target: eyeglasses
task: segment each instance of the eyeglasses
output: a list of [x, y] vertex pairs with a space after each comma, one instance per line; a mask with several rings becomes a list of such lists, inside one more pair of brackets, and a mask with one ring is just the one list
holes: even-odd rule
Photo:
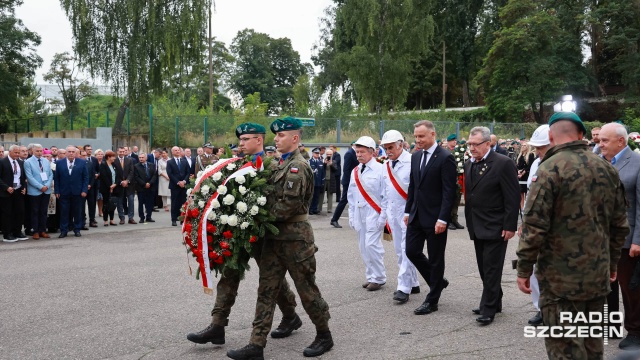
[[249, 139], [254, 139], [258, 137], [256, 136], [252, 136], [254, 137], [245, 137], [239, 138], [240, 143], [241, 142], [245, 142], [251, 140]]
[[477, 147], [487, 142], [488, 141], [483, 141], [481, 142], [476, 144], [474, 143], [467, 142], [468, 147]]

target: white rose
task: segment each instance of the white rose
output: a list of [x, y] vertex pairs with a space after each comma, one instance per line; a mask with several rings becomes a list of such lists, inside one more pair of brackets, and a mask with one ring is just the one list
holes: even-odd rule
[[220, 180], [222, 176], [221, 173], [217, 172], [213, 174], [212, 178], [214, 181], [218, 181]]
[[258, 207], [254, 205], [254, 207], [253, 205], [250, 211], [250, 215], [254, 216], [258, 214], [259, 210], [259, 208]]
[[190, 195], [192, 191], [192, 189], [187, 189], [187, 196], [191, 196]]
[[217, 209], [220, 208], [220, 204], [218, 200], [216, 198], [214, 201], [213, 199], [212, 205], [213, 209]]
[[457, 156], [459, 155], [459, 152], [456, 151], [454, 154]]
[[462, 161], [461, 163], [460, 161], [458, 164], [458, 167], [462, 167], [463, 165]]
[[197, 174], [197, 178], [201, 178], [204, 173], [205, 172], [201, 170], [201, 172], [200, 170]]
[[219, 185], [221, 186], [218, 186], [217, 190], [218, 194], [223, 195], [225, 195], [227, 192], [227, 187], [223, 185]]
[[234, 226], [238, 225], [238, 217], [234, 215], [230, 215], [228, 221], [227, 219], [227, 224], [229, 224], [229, 226]]
[[247, 191], [246, 187], [245, 187], [241, 185], [240, 187], [239, 185], [239, 189], [238, 189], [241, 195], [245, 195], [247, 192]]
[[470, 158], [466, 155], [465, 154], [464, 159], [465, 161], [469, 159]]
[[236, 167], [235, 163], [232, 163], [228, 164], [226, 168], [228, 169], [226, 170], [230, 170], [230, 171], [235, 169]]
[[257, 201], [258, 205], [263, 206], [265, 205], [267, 201], [266, 197], [262, 196], [261, 196], [259, 197], [258, 197]]
[[200, 208], [204, 208], [205, 204], [205, 202], [201, 200], [199, 201], [198, 202], [198, 207]]
[[225, 224], [227, 224], [229, 220], [229, 216], [227, 215], [221, 215], [219, 219], [220, 223], [224, 225]]
[[210, 187], [207, 185], [203, 185], [201, 189], [201, 193], [204, 195], [208, 195], [210, 190]]
[[248, 228], [249, 224], [249, 223], [245, 221], [246, 222], [244, 222], [240, 224], [240, 228], [244, 230], [244, 229]]
[[235, 197], [233, 195], [229, 194], [223, 198], [223, 204], [228, 205], [232, 205], [234, 203], [235, 199]]
[[241, 176], [236, 176], [236, 182], [239, 184], [243, 184], [248, 180], [243, 177], [245, 176], [239, 175]]
[[216, 213], [212, 211], [211, 211], [207, 217], [208, 220], [211, 221], [215, 220], [216, 218]]
[[254, 171], [253, 170], [249, 171], [250, 178], [251, 177], [256, 177], [257, 175], [258, 174]]
[[236, 207], [239, 213], [243, 214], [244, 212], [245, 214], [248, 208], [246, 204], [246, 203], [243, 202], [241, 201], [236, 204]]

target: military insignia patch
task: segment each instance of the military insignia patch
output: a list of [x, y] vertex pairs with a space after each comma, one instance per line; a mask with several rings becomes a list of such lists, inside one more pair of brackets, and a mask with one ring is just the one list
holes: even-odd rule
[[532, 182], [536, 182], [537, 178], [537, 175], [533, 175], [535, 176], [532, 176]]
[[293, 166], [290, 170], [291, 173], [298, 173], [299, 169], [297, 168], [293, 168]]
[[239, 126], [236, 128], [236, 132], [241, 133], [242, 131], [242, 130], [241, 126]]
[[279, 130], [279, 126], [276, 122], [273, 126], [273, 129], [277, 132]]
[[288, 181], [287, 184], [288, 189], [292, 189], [293, 187], [293, 183], [292, 181]]

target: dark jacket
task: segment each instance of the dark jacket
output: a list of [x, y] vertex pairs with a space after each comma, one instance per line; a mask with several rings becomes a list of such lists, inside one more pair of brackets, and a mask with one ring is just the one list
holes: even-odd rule
[[[0, 197], [9, 197], [10, 194], [6, 191], [9, 187], [13, 187], [13, 169], [11, 161], [12, 160], [8, 155], [0, 160]], [[16, 158], [16, 163], [18, 167], [20, 167], [21, 174], [20, 177], [21, 190], [27, 186], [26, 175], [24, 169], [23, 162], [17, 159]]]
[[321, 158], [316, 159], [312, 157], [309, 161], [313, 174], [314, 183], [314, 187], [319, 187], [324, 185], [325, 177], [325, 173], [324, 162]]
[[70, 175], [68, 171], [69, 166], [68, 159], [61, 159], [56, 162], [56, 172], [54, 175], [54, 180], [55, 184], [54, 189], [55, 194], [59, 194], [63, 196], [78, 195], [88, 192], [88, 181], [89, 183], [86, 161], [78, 158], [74, 159], [72, 171]]
[[135, 192], [133, 173], [133, 168], [134, 164], [132, 158], [125, 156], [124, 159], [124, 167], [121, 166], [119, 157], [116, 158], [113, 164], [116, 168], [120, 168], [120, 176], [116, 180], [119, 185], [121, 181], [127, 180], [129, 185], [124, 189], [124, 195], [127, 196]]
[[358, 162], [355, 154], [355, 150], [351, 147], [346, 153], [344, 159], [344, 163], [342, 171], [343, 175], [342, 180], [343, 189], [347, 189], [349, 185], [352, 172], [354, 168], [358, 166], [359, 162]]
[[182, 189], [176, 184], [180, 181], [186, 181], [187, 185], [189, 183], [190, 171], [187, 161], [184, 158], [181, 162], [181, 166], [179, 167], [175, 157], [167, 161], [167, 174], [169, 177], [169, 189]]
[[[137, 163], [134, 167], [134, 171], [135, 187], [138, 192], [145, 191], [154, 191], [156, 187], [157, 179], [157, 172], [154, 164], [145, 163], [148, 167], [148, 175], [147, 171], [142, 163]], [[146, 188], [146, 183], [150, 183], [150, 188]]]
[[328, 185], [328, 193], [336, 193], [337, 189], [339, 176], [336, 176], [339, 170], [339, 165], [336, 163], [335, 156], [332, 160], [332, 164], [328, 165], [326, 162], [324, 163], [325, 167], [325, 174], [328, 174], [328, 176], [325, 176], [325, 185], [329, 184]]
[[112, 179], [112, 174], [106, 161], [104, 159], [100, 165], [99, 174], [99, 181], [100, 191], [103, 195], [103, 197], [106, 195], [121, 197], [124, 192], [124, 188], [122, 188], [118, 179], [122, 179], [122, 172], [121, 167], [114, 165], [116, 176], [116, 182], [117, 186], [114, 188], [112, 194], [110, 191], [110, 186], [113, 184]]

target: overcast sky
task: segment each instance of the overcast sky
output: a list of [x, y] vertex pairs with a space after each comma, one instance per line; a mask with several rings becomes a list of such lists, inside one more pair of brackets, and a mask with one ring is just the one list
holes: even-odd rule
[[[238, 32], [246, 28], [252, 28], [258, 32], [263, 32], [275, 38], [287, 37], [291, 39], [294, 50], [299, 51], [302, 62], [310, 62], [312, 46], [319, 40], [319, 24], [325, 8], [332, 4], [332, 0], [216, 0], [216, 12], [213, 17], [213, 36], [229, 45]], [[58, 0], [24, 0], [24, 4], [16, 10], [16, 16], [22, 20], [27, 28], [41, 35], [42, 42], [37, 51], [44, 61], [42, 67], [36, 71], [36, 83], [43, 83], [43, 74], [48, 70], [54, 54], [66, 51], [72, 52], [72, 39], [70, 26]]]

